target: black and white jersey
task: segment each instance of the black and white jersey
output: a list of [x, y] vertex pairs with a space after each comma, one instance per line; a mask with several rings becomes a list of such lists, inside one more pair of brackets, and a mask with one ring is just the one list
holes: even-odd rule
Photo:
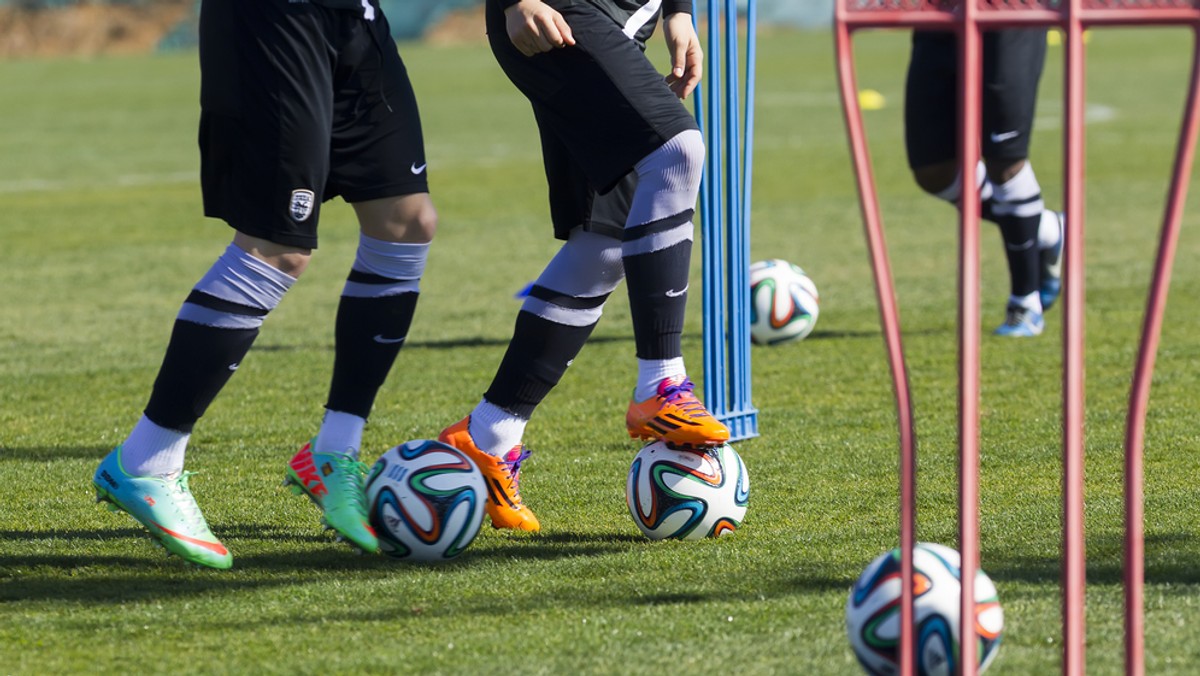
[[[299, 0], [300, 2], [307, 1], [319, 5], [335, 9], [341, 9], [354, 10], [362, 12], [365, 19], [374, 20], [376, 11], [370, 0]], [[297, 0], [287, 0], [290, 2], [296, 2]]]
[[621, 25], [625, 35], [644, 44], [653, 33], [660, 12], [664, 16], [679, 12], [691, 13], [691, 0], [586, 0], [591, 4], [595, 5]]
[[[653, 33], [659, 15], [667, 16], [680, 12], [691, 13], [692, 5], [691, 0], [583, 0], [588, 4], [596, 7], [622, 27], [622, 32], [628, 37], [643, 45]], [[498, 0], [500, 7], [506, 9], [511, 6], [517, 4], [518, 0]], [[552, 7], [559, 5], [557, 0], [543, 0]]]

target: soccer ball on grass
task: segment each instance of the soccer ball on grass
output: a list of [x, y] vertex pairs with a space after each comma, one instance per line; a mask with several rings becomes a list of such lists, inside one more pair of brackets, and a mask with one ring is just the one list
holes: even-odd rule
[[[954, 676], [960, 651], [960, 556], [957, 551], [939, 544], [919, 543], [914, 546], [913, 563], [914, 615], [918, 674]], [[901, 571], [900, 550], [895, 549], [878, 557], [868, 565], [851, 590], [846, 609], [846, 625], [852, 647], [861, 665], [870, 674], [898, 674], [900, 623]], [[975, 575], [975, 620], [978, 670], [981, 674], [997, 655], [1003, 628], [1003, 614], [993, 582], [981, 569]]]
[[660, 440], [646, 445], [634, 458], [628, 476], [626, 488], [627, 505], [635, 522], [645, 535], [653, 540], [670, 539], [693, 540], [724, 535], [739, 527], [746, 513], [749, 497], [749, 480], [744, 463], [733, 447], [727, 444], [711, 448], [676, 448]]
[[800, 267], [781, 259], [771, 259], [754, 263], [749, 269], [751, 301], [750, 331], [752, 343], [762, 345], [771, 345], [800, 340], [808, 336], [812, 332], [819, 315], [819, 295], [815, 284]]
[[395, 558], [426, 562], [446, 561], [460, 555], [477, 535], [483, 519], [487, 489], [482, 473], [474, 463], [459, 450], [438, 441], [416, 440], [391, 448], [381, 456], [371, 469], [365, 486], [370, 524], [375, 528], [382, 553]]

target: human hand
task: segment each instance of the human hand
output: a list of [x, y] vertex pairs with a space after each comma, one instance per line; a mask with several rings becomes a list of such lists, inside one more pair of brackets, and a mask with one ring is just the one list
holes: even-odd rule
[[555, 49], [574, 45], [575, 41], [570, 28], [561, 14], [540, 0], [521, 0], [516, 4], [511, 6], [505, 10], [507, 32], [511, 42], [523, 55], [529, 57]]
[[677, 12], [665, 18], [663, 25], [663, 31], [671, 56], [672, 70], [666, 77], [667, 84], [680, 99], [686, 99], [700, 82], [703, 74], [703, 52], [690, 15], [684, 12]]

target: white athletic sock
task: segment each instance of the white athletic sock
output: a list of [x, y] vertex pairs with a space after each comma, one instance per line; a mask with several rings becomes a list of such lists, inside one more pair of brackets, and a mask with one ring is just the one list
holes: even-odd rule
[[1042, 214], [1038, 232], [1038, 249], [1048, 249], [1058, 244], [1062, 237], [1062, 225], [1058, 213], [1050, 210], [1044, 210]]
[[1039, 293], [1035, 291], [1025, 296], [1010, 296], [1008, 303], [1009, 306], [1018, 306], [1029, 310], [1033, 310], [1039, 312], [1043, 311]]
[[[933, 193], [935, 197], [958, 206], [961, 201], [962, 175], [959, 171], [950, 185], [940, 191]], [[985, 165], [982, 160], [977, 165], [976, 183], [978, 188], [981, 202], [986, 202], [994, 196], [994, 186], [987, 176]]]
[[638, 381], [634, 396], [635, 401], [641, 402], [657, 394], [658, 384], [667, 378], [687, 376], [682, 356], [663, 360], [648, 360], [638, 359]]
[[120, 460], [123, 470], [131, 476], [140, 477], [156, 476], [164, 478], [172, 478], [182, 472], [184, 464], [184, 455], [191, 434], [162, 427], [142, 415], [121, 447]]
[[312, 452], [345, 454], [357, 459], [364, 429], [367, 420], [353, 414], [339, 411], [327, 410], [324, 417], [316, 439], [313, 445]]
[[502, 456], [521, 443], [528, 420], [482, 399], [472, 412], [469, 420], [468, 431], [473, 441], [480, 450], [497, 457]]

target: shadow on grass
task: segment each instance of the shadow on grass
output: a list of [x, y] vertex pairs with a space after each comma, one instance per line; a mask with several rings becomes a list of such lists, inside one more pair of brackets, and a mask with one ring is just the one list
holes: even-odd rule
[[[418, 348], [437, 350], [483, 347], [503, 347], [508, 345], [511, 338], [469, 336], [465, 337], [449, 338], [437, 340], [414, 340], [405, 343], [407, 349]], [[286, 352], [315, 350], [333, 352], [335, 346], [331, 343], [318, 345], [308, 344], [256, 343], [251, 350], [266, 352]], [[593, 335], [588, 339], [589, 344], [608, 343], [622, 343], [633, 342], [633, 335]]]
[[[1146, 584], [1200, 584], [1200, 567], [1195, 566], [1193, 557], [1180, 556], [1180, 543], [1200, 543], [1192, 532], [1146, 534], [1144, 563]], [[1063, 570], [1060, 556], [1049, 557], [1021, 556], [1006, 552], [984, 552], [984, 569], [993, 579], [1038, 584], [1058, 584]], [[1122, 538], [1118, 536], [1099, 535], [1088, 537], [1086, 545], [1086, 578], [1088, 584], [1121, 586], [1123, 582]]]
[[[805, 342], [816, 341], [822, 341], [830, 339], [878, 338], [882, 333], [882, 329], [871, 329], [873, 330], [841, 331], [815, 331], [803, 339]], [[953, 330], [947, 329], [907, 329], [903, 332], [905, 338], [912, 336], [936, 336], [949, 334]]]
[[9, 462], [43, 462], [74, 459], [93, 459], [98, 465], [106, 454], [112, 450], [110, 446], [96, 446], [74, 447], [50, 446], [46, 447], [8, 447], [0, 448], [0, 463]]
[[[625, 534], [559, 534], [516, 536], [498, 546], [469, 550], [463, 557], [446, 563], [424, 565], [398, 561], [379, 555], [364, 555], [324, 534], [303, 533], [268, 525], [241, 523], [219, 528], [221, 536], [234, 554], [234, 568], [229, 571], [217, 571], [189, 565], [154, 548], [144, 529], [132, 528], [84, 530], [0, 531], [0, 537], [9, 542], [57, 540], [68, 542], [91, 542], [129, 539], [129, 556], [85, 553], [0, 555], [0, 603], [19, 601], [69, 601], [83, 603], [105, 603], [179, 597], [210, 592], [292, 585], [327, 584], [331, 573], [345, 574], [349, 579], [384, 578], [468, 569], [489, 560], [540, 560], [607, 555], [626, 551], [638, 538]], [[238, 555], [240, 541], [300, 544], [300, 549]]]

